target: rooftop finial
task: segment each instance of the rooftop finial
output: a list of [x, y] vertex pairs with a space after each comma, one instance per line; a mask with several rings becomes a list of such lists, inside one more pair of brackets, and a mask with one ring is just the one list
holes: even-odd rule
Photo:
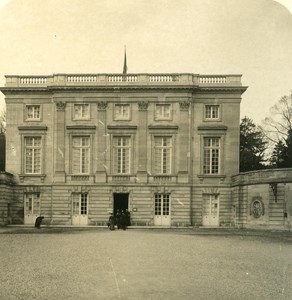
[[123, 74], [127, 74], [127, 68], [128, 70], [127, 66], [127, 62], [126, 51], [126, 45], [123, 47], [125, 47], [124, 50], [124, 61], [123, 70]]

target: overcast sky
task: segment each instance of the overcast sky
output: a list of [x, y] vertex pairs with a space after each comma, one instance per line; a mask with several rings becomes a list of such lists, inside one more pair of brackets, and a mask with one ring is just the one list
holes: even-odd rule
[[[276, 103], [283, 95], [288, 95], [292, 88], [292, 0], [281, 0], [284, 6], [272, 0], [105, 0], [0, 0], [0, 86], [5, 85], [4, 75], [48, 75], [56, 73], [122, 73], [124, 45], [127, 45], [128, 73], [169, 73], [230, 74], [242, 74], [243, 85], [250, 87], [243, 95], [241, 110], [241, 116], [247, 115], [259, 124], [269, 112], [270, 107]], [[0, 102], [4, 103], [4, 97], [1, 93]]]

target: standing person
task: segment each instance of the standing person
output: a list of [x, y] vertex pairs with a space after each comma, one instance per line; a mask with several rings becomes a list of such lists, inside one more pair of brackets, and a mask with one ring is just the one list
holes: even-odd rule
[[115, 219], [113, 215], [113, 213], [111, 213], [109, 218], [108, 225], [108, 226], [110, 230], [115, 230]]
[[127, 226], [131, 226], [131, 216], [129, 211], [128, 210], [127, 208], [125, 212], [126, 218], [126, 224]]
[[127, 218], [124, 211], [122, 209], [120, 221], [121, 227], [123, 230], [126, 230], [127, 224]]
[[121, 214], [119, 209], [117, 209], [116, 213], [115, 220], [117, 227], [117, 229], [120, 229], [121, 227], [121, 222], [120, 224], [121, 219], [120, 221], [121, 217]]
[[44, 218], [43, 216], [38, 216], [35, 221], [35, 227], [39, 229], [40, 229], [40, 228], [42, 221]]

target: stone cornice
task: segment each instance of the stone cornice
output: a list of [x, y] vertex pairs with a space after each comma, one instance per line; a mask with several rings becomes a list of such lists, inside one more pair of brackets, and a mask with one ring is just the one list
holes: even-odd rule
[[148, 126], [149, 130], [178, 130], [179, 126], [177, 125], [150, 125]]
[[200, 125], [196, 128], [200, 131], [227, 131], [228, 127], [224, 125]]
[[96, 126], [94, 125], [83, 125], [79, 124], [81, 125], [75, 124], [77, 125], [67, 125], [66, 128], [68, 130], [95, 130], [96, 128]]
[[110, 130], [137, 130], [138, 126], [137, 128], [137, 125], [128, 125], [124, 124], [122, 125], [107, 125], [107, 129]]
[[18, 130], [23, 131], [31, 131], [29, 130], [38, 131], [45, 131], [49, 128], [45, 125], [26, 125], [22, 126], [18, 126]]

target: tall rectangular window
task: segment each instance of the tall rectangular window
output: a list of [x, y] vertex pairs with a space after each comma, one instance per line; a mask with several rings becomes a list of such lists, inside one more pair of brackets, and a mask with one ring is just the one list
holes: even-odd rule
[[42, 142], [41, 137], [24, 137], [24, 169], [26, 174], [40, 174], [41, 172], [41, 152]]
[[77, 137], [73, 137], [72, 140], [73, 149], [72, 150], [73, 153], [72, 158], [72, 168], [73, 174], [87, 174], [89, 173], [90, 161], [90, 138], [88, 137], [81, 136]]
[[74, 119], [77, 120], [86, 120], [90, 119], [90, 108], [89, 104], [74, 104]]
[[130, 104], [115, 104], [114, 111], [114, 119], [117, 120], [130, 120]]
[[35, 121], [39, 121], [40, 119], [40, 105], [26, 105], [25, 118], [28, 122], [30, 120]]
[[155, 119], [158, 120], [171, 120], [172, 116], [171, 111], [171, 104], [156, 104], [155, 109]]
[[203, 173], [206, 174], [219, 174], [219, 170], [220, 152], [220, 138], [204, 138], [204, 154]]
[[155, 165], [154, 169], [156, 174], [171, 174], [171, 167], [172, 147], [172, 138], [170, 137], [154, 137]]
[[220, 106], [218, 105], [206, 105], [205, 108], [205, 119], [215, 119], [213, 120], [219, 119], [220, 115], [219, 113], [220, 109]]
[[113, 137], [114, 153], [113, 152], [114, 157], [113, 162], [114, 160], [114, 173], [119, 174], [129, 174], [130, 172], [130, 161], [131, 145], [131, 141], [130, 137], [122, 137], [118, 136], [120, 137]]

